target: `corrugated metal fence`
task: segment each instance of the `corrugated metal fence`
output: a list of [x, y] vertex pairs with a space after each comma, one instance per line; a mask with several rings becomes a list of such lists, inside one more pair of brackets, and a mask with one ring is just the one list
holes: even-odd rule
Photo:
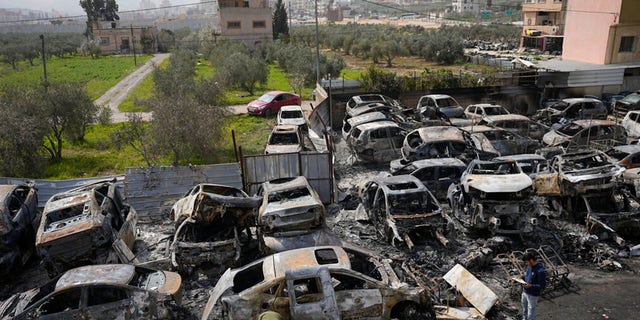
[[51, 196], [87, 184], [100, 181], [117, 179], [117, 183], [127, 201], [137, 212], [141, 221], [160, 219], [163, 215], [167, 215], [173, 203], [194, 185], [200, 183], [213, 183], [227, 185], [242, 188], [242, 182], [239, 163], [233, 163], [229, 164], [177, 167], [128, 168], [125, 175], [106, 177], [54, 181], [50, 180], [36, 180], [12, 178], [0, 178], [0, 184], [20, 184], [33, 183], [38, 190], [39, 207], [43, 207]]
[[100, 181], [117, 179], [117, 183], [120, 187], [122, 192], [122, 182], [125, 176], [100, 177], [95, 177], [83, 179], [61, 180], [38, 180], [14, 178], [0, 178], [0, 184], [26, 184], [33, 183], [38, 190], [38, 206], [42, 208], [51, 197], [56, 194], [91, 183]]
[[238, 162], [229, 164], [177, 167], [128, 168], [125, 175], [124, 186], [125, 194], [128, 202], [138, 213], [139, 217], [147, 217], [151, 218], [167, 216], [173, 204], [193, 186], [200, 183], [213, 183], [242, 188], [240, 168]]
[[311, 185], [318, 193], [324, 203], [331, 203], [333, 192], [332, 160], [330, 153], [304, 152], [299, 153], [246, 156], [243, 159], [244, 163], [245, 183], [247, 191], [251, 194], [255, 193], [261, 183], [275, 179], [299, 176], [305, 176]]

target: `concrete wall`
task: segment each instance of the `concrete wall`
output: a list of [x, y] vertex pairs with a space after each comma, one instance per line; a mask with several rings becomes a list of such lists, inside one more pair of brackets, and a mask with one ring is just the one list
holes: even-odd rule
[[610, 26], [618, 23], [617, 19], [621, 9], [622, 0], [583, 0], [575, 1], [568, 1], [568, 10], [566, 14], [563, 51], [563, 60], [572, 60], [600, 64], [604, 64], [606, 60]]
[[[266, 39], [271, 39], [273, 35], [271, 8], [256, 8], [220, 7], [220, 22], [221, 38], [227, 40], [237, 40], [245, 42], [248, 45], [253, 45]], [[234, 27], [230, 28], [229, 22], [240, 22], [240, 28]], [[264, 27], [254, 27], [254, 22], [264, 22]]]
[[[609, 33], [609, 40], [607, 48], [605, 63], [618, 63], [635, 62], [640, 61], [640, 23], [633, 23], [631, 24], [619, 24], [611, 27]], [[627, 36], [635, 37], [635, 42], [633, 51], [629, 52], [620, 52], [620, 46], [622, 37], [629, 37]], [[640, 16], [640, 10], [637, 14]]]

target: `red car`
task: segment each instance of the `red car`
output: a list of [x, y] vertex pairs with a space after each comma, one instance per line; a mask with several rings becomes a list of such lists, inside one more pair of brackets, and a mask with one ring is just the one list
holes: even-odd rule
[[247, 109], [248, 113], [254, 115], [259, 115], [270, 116], [278, 113], [281, 107], [287, 105], [301, 105], [301, 98], [297, 95], [281, 91], [272, 91], [262, 95], [262, 96], [248, 104]]

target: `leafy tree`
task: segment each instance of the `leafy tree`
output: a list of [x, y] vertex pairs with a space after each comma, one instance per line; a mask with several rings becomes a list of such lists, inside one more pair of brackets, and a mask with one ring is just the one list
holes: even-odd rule
[[42, 146], [47, 129], [37, 111], [40, 96], [33, 91], [21, 89], [7, 88], [0, 97], [0, 120], [3, 124], [0, 128], [0, 171], [3, 176], [26, 177], [38, 176], [44, 169], [46, 161]]
[[62, 159], [62, 149], [65, 136], [74, 141], [83, 141], [87, 126], [94, 122], [98, 109], [82, 86], [75, 84], [56, 84], [49, 87], [47, 91], [42, 94], [41, 104], [38, 113], [46, 123], [48, 129], [45, 139], [44, 147], [54, 161]]
[[452, 64], [464, 57], [464, 44], [461, 38], [447, 33], [445, 29], [442, 28], [436, 32], [433, 32], [427, 43], [423, 53], [424, 58], [442, 64]]
[[219, 79], [231, 86], [240, 88], [246, 91], [251, 95], [253, 95], [258, 83], [266, 84], [269, 70], [265, 61], [261, 59], [242, 52], [237, 52], [232, 54], [226, 59], [224, 64], [218, 72]]
[[273, 38], [276, 39], [290, 35], [289, 34], [289, 30], [287, 12], [283, 0], [277, 0], [274, 11], [273, 16]]
[[170, 156], [173, 165], [182, 165], [197, 161], [204, 161], [213, 159], [216, 143], [219, 139], [223, 122], [226, 117], [226, 109], [218, 106], [223, 96], [221, 87], [218, 82], [211, 79], [203, 79], [195, 80], [195, 55], [190, 51], [182, 49], [173, 53], [168, 65], [165, 69], [155, 69], [154, 74], [154, 97], [144, 102], [153, 113], [153, 117], [149, 125], [144, 125], [141, 119], [135, 116], [131, 116], [130, 123], [126, 124], [112, 136], [112, 140], [118, 145], [130, 145], [143, 156], [148, 165], [153, 165], [158, 159]]
[[115, 0], [80, 0], [79, 4], [83, 9], [87, 15], [87, 36], [91, 38], [92, 36], [93, 24], [101, 19], [105, 21], [115, 21], [120, 19], [117, 14], [118, 10], [118, 5]]

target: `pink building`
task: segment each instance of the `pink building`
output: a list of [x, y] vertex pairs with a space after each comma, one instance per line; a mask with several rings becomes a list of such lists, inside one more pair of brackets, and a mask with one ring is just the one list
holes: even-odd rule
[[219, 27], [221, 39], [236, 41], [240, 41], [250, 46], [258, 44], [267, 40], [272, 39], [272, 13], [267, 0], [218, 0], [219, 7], [220, 23]]
[[564, 32], [565, 36], [563, 48], [563, 59], [598, 64], [612, 64], [619, 63], [640, 62], [640, 0], [568, 0]]

